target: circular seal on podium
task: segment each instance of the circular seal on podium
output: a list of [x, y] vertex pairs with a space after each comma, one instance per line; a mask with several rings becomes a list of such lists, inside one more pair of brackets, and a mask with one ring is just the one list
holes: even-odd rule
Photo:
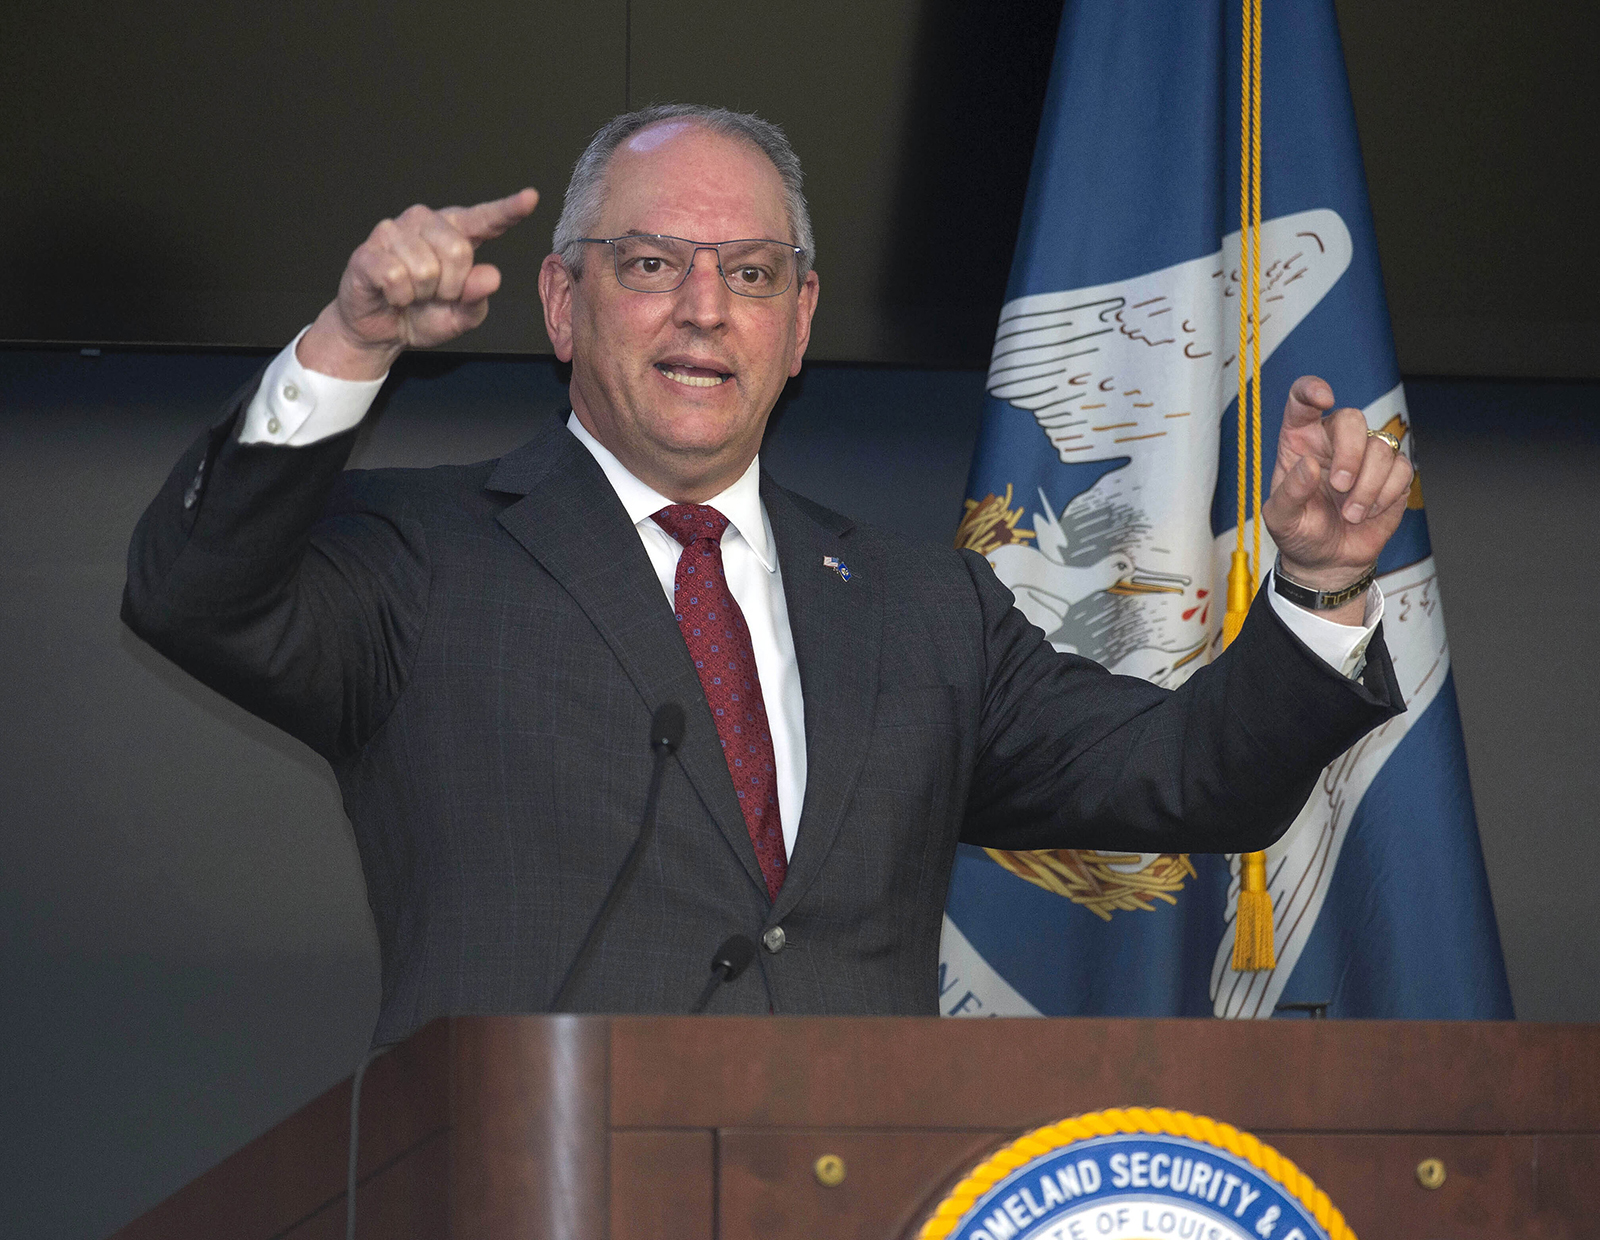
[[1249, 1134], [1211, 1118], [1157, 1108], [1126, 1108], [1082, 1115], [1031, 1131], [977, 1165], [946, 1195], [920, 1229], [917, 1240], [1356, 1240], [1339, 1211], [1294, 1163]]

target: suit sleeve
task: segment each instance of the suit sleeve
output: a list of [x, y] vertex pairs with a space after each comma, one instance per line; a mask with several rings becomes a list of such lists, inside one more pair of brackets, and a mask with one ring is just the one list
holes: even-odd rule
[[358, 750], [386, 718], [401, 690], [425, 620], [429, 579], [425, 534], [397, 496], [386, 495], [383, 483], [343, 471], [356, 435], [353, 430], [302, 448], [242, 444], [237, 440], [244, 407], [258, 385], [259, 375], [233, 398], [224, 417], [188, 450], [139, 521], [130, 544], [122, 617], [134, 632], [204, 683], [331, 758]]
[[1377, 725], [1405, 708], [1379, 628], [1369, 646], [1362, 680], [1348, 680], [1300, 643], [1259, 595], [1239, 636], [1225, 652], [1174, 691], [1108, 672], [1093, 661], [1056, 652], [1024, 617], [982, 558], [964, 552], [977, 594], [987, 656], [978, 757], [962, 838], [964, 842], [1005, 849], [1091, 848], [1135, 852], [1234, 852], [1263, 848], [1289, 828], [1323, 768]]

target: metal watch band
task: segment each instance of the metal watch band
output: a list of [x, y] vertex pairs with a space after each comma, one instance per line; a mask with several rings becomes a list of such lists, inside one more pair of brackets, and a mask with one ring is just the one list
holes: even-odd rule
[[1335, 609], [1363, 595], [1371, 586], [1375, 578], [1375, 571], [1370, 570], [1356, 582], [1335, 591], [1320, 591], [1294, 581], [1283, 574], [1280, 555], [1274, 567], [1273, 576], [1274, 589], [1280, 595], [1299, 606], [1318, 611]]

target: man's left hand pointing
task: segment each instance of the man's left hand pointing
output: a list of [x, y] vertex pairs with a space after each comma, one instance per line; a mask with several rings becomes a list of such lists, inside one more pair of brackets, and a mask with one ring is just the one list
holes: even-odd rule
[[[1261, 515], [1281, 554], [1283, 570], [1289, 578], [1316, 589], [1335, 590], [1355, 582], [1371, 569], [1404, 513], [1412, 477], [1411, 462], [1382, 438], [1370, 437], [1362, 411], [1345, 407], [1323, 415], [1335, 405], [1331, 386], [1317, 377], [1303, 376], [1294, 383], [1287, 401], [1268, 498]], [[1357, 599], [1327, 618], [1361, 624], [1363, 600]]]

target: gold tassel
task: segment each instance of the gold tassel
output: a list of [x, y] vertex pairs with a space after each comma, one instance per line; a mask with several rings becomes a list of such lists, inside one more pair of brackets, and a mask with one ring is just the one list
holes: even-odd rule
[[1250, 852], [1241, 856], [1241, 887], [1238, 899], [1233, 953], [1231, 967], [1236, 972], [1272, 970], [1276, 966], [1272, 903], [1266, 885], [1266, 856], [1264, 852]]
[[[1237, 972], [1270, 970], [1276, 967], [1272, 902], [1266, 886], [1266, 858], [1264, 852], [1250, 852], [1241, 856], [1241, 887], [1237, 904], [1234, 945], [1231, 966]], [[1224, 649], [1237, 636], [1249, 609], [1256, 587], [1246, 552], [1237, 549], [1232, 555], [1228, 581], [1228, 600], [1224, 623]]]
[[1238, 635], [1250, 608], [1256, 587], [1254, 576], [1251, 572], [1247, 553], [1241, 549], [1233, 551], [1228, 577], [1227, 602], [1223, 628], [1223, 649], [1227, 648]]

